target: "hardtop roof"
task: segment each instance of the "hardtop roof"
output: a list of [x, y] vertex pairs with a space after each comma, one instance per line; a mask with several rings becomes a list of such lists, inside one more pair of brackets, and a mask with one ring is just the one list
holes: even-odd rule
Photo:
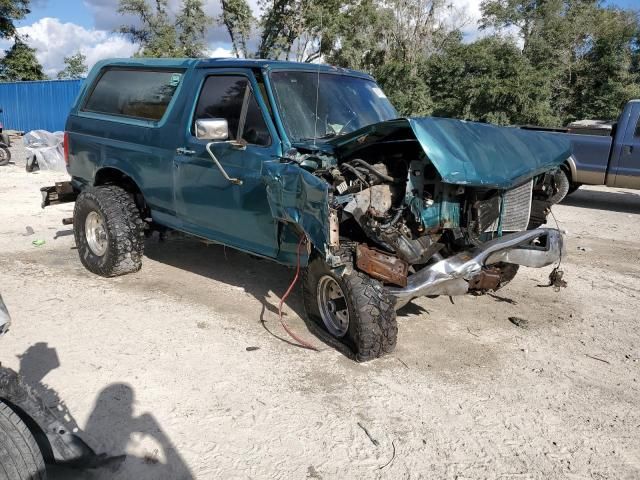
[[370, 75], [366, 73], [354, 70], [323, 64], [316, 64], [276, 60], [260, 59], [216, 58], [195, 59], [185, 58], [115, 58], [104, 60], [99, 63], [99, 67], [108, 66], [125, 66], [177, 68], [213, 68], [220, 67], [257, 68], [269, 70], [283, 70], [318, 71], [322, 73], [334, 73], [355, 76], [363, 78], [372, 79]]

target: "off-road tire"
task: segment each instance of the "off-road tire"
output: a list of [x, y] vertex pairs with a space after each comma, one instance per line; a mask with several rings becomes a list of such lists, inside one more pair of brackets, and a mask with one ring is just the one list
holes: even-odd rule
[[[106, 185], [107, 186], [92, 187], [82, 191], [76, 200], [74, 212], [74, 235], [81, 262], [91, 272], [106, 277], [117, 276], [138, 271], [141, 267], [144, 248], [144, 222], [131, 194], [118, 186]], [[96, 212], [105, 220], [108, 243], [106, 251], [101, 257], [94, 254], [88, 244], [85, 232], [85, 224], [87, 216], [92, 211]]]
[[7, 404], [0, 400], [0, 480], [46, 480], [45, 465], [42, 454], [34, 437], [24, 422]]
[[4, 166], [8, 164], [10, 162], [11, 158], [11, 153], [9, 149], [6, 145], [2, 144], [0, 144], [0, 166]]
[[548, 199], [552, 206], [553, 205], [560, 203], [567, 195], [569, 192], [571, 187], [571, 183], [568, 173], [563, 169], [558, 169], [554, 176], [556, 191], [552, 197]]
[[349, 315], [349, 327], [344, 337], [337, 339], [349, 347], [355, 355], [355, 359], [359, 362], [370, 361], [394, 350], [397, 340], [397, 325], [394, 305], [390, 298], [386, 295], [380, 282], [371, 278], [366, 274], [354, 270], [349, 274], [339, 275], [331, 270], [321, 258], [316, 257], [309, 264], [303, 273], [303, 297], [305, 311], [308, 317], [325, 329], [324, 323], [320, 314], [317, 291], [319, 280], [325, 275], [329, 275], [335, 279], [345, 294]]

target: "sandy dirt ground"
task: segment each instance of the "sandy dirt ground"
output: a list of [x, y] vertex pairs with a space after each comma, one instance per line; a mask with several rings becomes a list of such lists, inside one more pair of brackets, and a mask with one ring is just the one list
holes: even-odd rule
[[[522, 269], [511, 285], [493, 295], [419, 300], [399, 312], [399, 344], [393, 355], [365, 364], [354, 363], [304, 319], [299, 289], [286, 303], [286, 320], [293, 329], [321, 349], [316, 353], [291, 346], [277, 319], [277, 302], [293, 276], [292, 270], [224, 248], [182, 238], [147, 240], [143, 269], [138, 273], [114, 279], [97, 278], [79, 263], [71, 229], [60, 223], [73, 212], [69, 205], [41, 210], [39, 188], [65, 176], [49, 172], [25, 173], [23, 153], [14, 147], [15, 164], [0, 169], [0, 289], [13, 318], [12, 330], [0, 340], [0, 361], [23, 374], [52, 406], [62, 400], [69, 421], [95, 450], [111, 455], [127, 454], [120, 465], [84, 471], [51, 469], [51, 478], [104, 479], [375, 479], [455, 478], [640, 479], [640, 192], [601, 188], [583, 188], [553, 210], [561, 227], [568, 231], [568, 254], [562, 265], [569, 286], [559, 292], [544, 287], [550, 270]], [[39, 238], [47, 243], [38, 247], [31, 243]], [[518, 327], [508, 317], [523, 319]]]

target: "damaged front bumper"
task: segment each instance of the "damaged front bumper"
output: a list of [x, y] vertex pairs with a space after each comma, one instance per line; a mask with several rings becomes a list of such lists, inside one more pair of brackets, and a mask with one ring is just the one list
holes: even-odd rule
[[465, 294], [469, 291], [471, 282], [481, 274], [486, 267], [502, 262], [538, 268], [550, 265], [559, 260], [564, 253], [564, 236], [558, 229], [541, 228], [510, 234], [491, 240], [476, 248], [439, 261], [431, 266], [427, 267], [408, 277], [406, 287], [402, 288], [387, 287], [387, 293], [396, 300], [396, 309], [403, 306], [413, 299], [421, 296], [440, 295], [452, 296]]

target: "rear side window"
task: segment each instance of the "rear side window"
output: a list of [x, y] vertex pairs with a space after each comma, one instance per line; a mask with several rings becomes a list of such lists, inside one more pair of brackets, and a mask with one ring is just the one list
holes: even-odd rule
[[[226, 75], [208, 77], [203, 86], [196, 109], [193, 122], [198, 119], [217, 118], [226, 119], [229, 125], [229, 140], [243, 140], [250, 144], [261, 145], [268, 145], [272, 142], [261, 110], [255, 98], [248, 79], [244, 76]], [[192, 123], [192, 132], [194, 131]]]
[[108, 69], [100, 77], [82, 109], [84, 111], [129, 117], [140, 119], [157, 121], [162, 118], [169, 104], [182, 77], [183, 71], [123, 69]]

